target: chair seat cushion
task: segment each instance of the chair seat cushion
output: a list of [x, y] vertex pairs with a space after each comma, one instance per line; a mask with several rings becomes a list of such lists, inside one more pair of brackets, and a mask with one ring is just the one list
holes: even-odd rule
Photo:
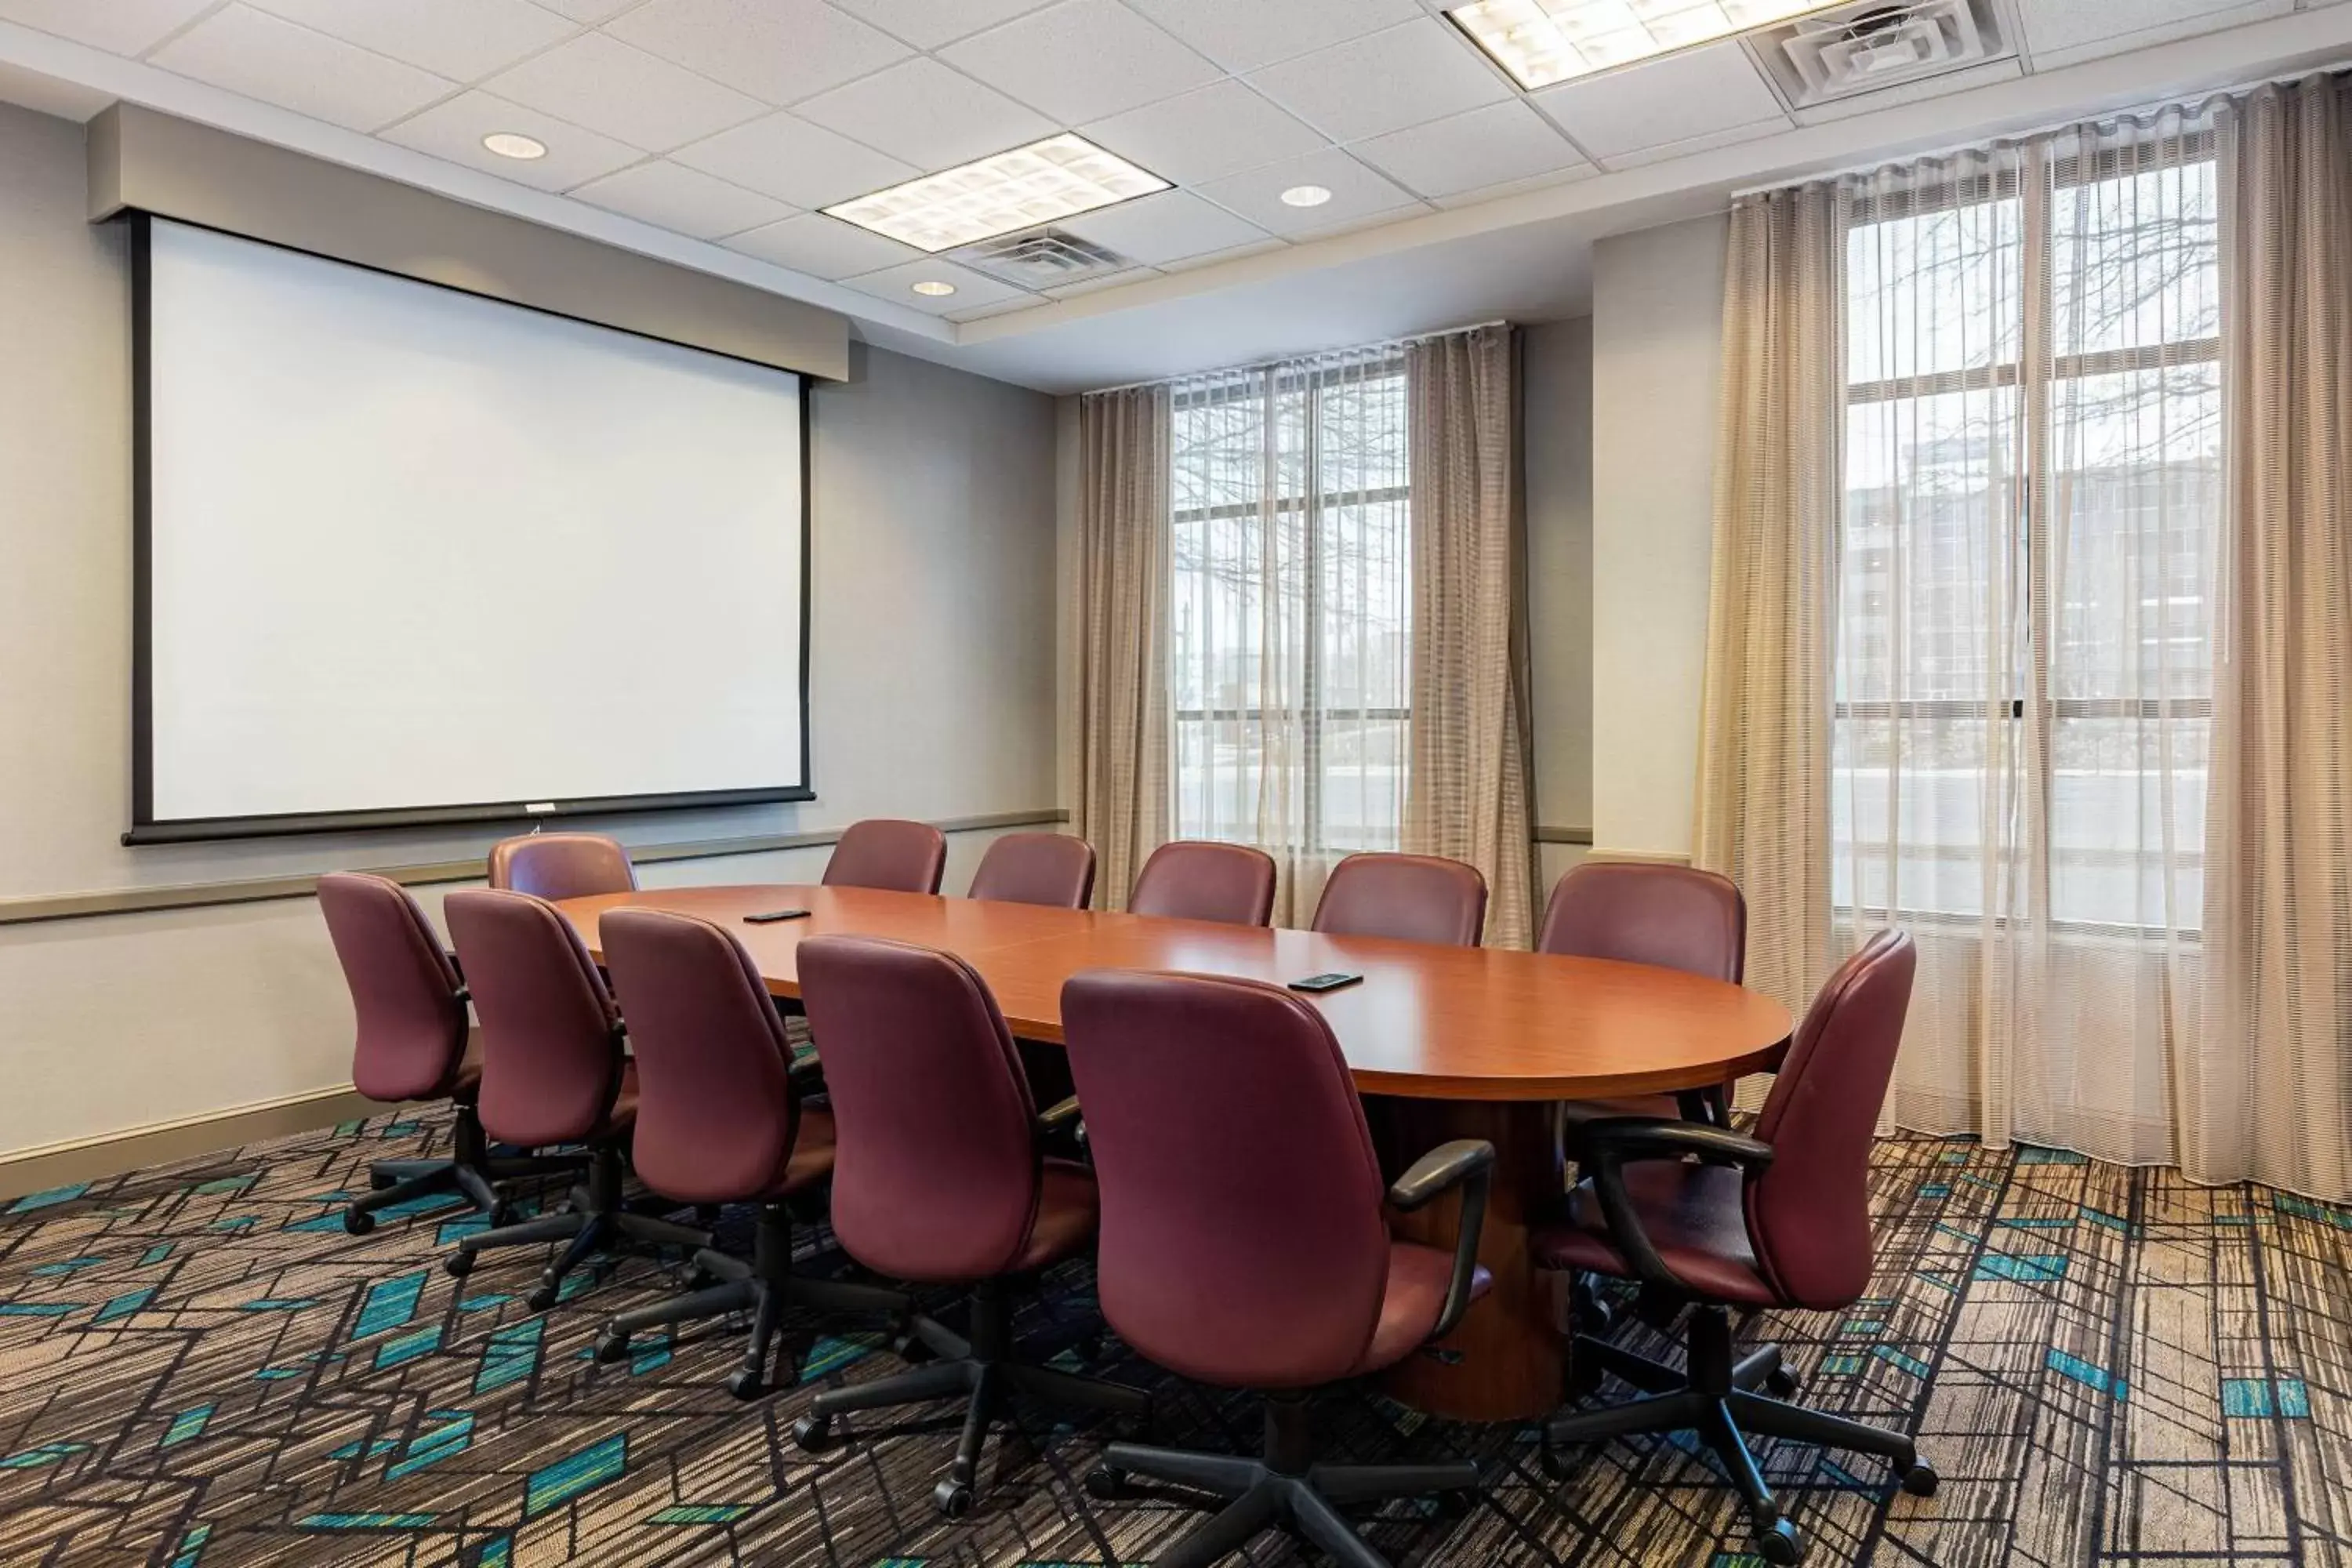
[[1661, 1094], [1600, 1100], [1568, 1101], [1561, 1106], [1563, 1119], [1571, 1130], [1582, 1124], [1601, 1120], [1620, 1117], [1655, 1120], [1680, 1120], [1682, 1114], [1677, 1099], [1674, 1095]]
[[1026, 1247], [1008, 1273], [1023, 1273], [1048, 1266], [1082, 1250], [1095, 1235], [1099, 1222], [1099, 1197], [1093, 1172], [1084, 1165], [1066, 1160], [1049, 1158], [1043, 1162], [1038, 1208]]
[[[1409, 1242], [1391, 1242], [1389, 1271], [1380, 1315], [1370, 1342], [1354, 1373], [1360, 1376], [1395, 1365], [1426, 1342], [1441, 1318], [1452, 1276], [1454, 1256], [1449, 1251]], [[1479, 1268], [1473, 1272], [1472, 1299], [1486, 1294], [1492, 1281], [1486, 1269]]]
[[[1696, 1295], [1721, 1302], [1769, 1306], [1780, 1303], [1752, 1253], [1742, 1201], [1745, 1177], [1736, 1168], [1669, 1161], [1644, 1161], [1623, 1167], [1626, 1188], [1644, 1233], [1671, 1273]], [[1529, 1244], [1538, 1266], [1630, 1279], [1637, 1277], [1609, 1233], [1597, 1193], [1589, 1180], [1570, 1193], [1567, 1219], [1534, 1231]]]
[[837, 1130], [830, 1110], [803, 1106], [799, 1112], [793, 1144], [785, 1170], [762, 1198], [772, 1201], [796, 1194], [826, 1179], [832, 1173], [835, 1153]]

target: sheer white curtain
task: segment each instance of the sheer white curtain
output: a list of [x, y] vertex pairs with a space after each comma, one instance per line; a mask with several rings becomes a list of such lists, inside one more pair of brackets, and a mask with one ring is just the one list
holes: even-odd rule
[[1411, 643], [1410, 438], [1403, 355], [1392, 345], [1181, 380], [1169, 388], [1172, 566], [1167, 625], [1175, 836], [1255, 843], [1274, 855], [1281, 876], [1275, 923], [1301, 926], [1309, 920], [1329, 867], [1350, 850], [1398, 848], [1405, 795]]
[[2215, 141], [2210, 115], [2170, 110], [1888, 169], [1843, 182], [1846, 378], [1831, 792], [1833, 915], [1841, 947], [1890, 923], [1914, 931], [1923, 962], [1890, 1110], [1903, 1126], [2054, 1144], [2126, 1163], [2169, 1163], [2178, 1151], [2170, 1069], [2198, 1031], [2218, 544], [2224, 517], [2221, 262]]

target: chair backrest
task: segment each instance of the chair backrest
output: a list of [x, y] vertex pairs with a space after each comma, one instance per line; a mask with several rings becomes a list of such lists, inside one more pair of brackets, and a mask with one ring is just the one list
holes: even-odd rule
[[942, 833], [925, 823], [896, 819], [866, 819], [850, 826], [836, 844], [822, 879], [823, 884], [926, 894], [937, 894], [945, 865], [946, 847]]
[[615, 909], [600, 917], [599, 930], [605, 963], [626, 1014], [636, 1066], [639, 1095], [632, 1150], [632, 1164], [646, 1185], [674, 1200], [695, 1203], [740, 1202], [765, 1196], [782, 1181], [798, 1132], [799, 1105], [790, 1078], [791, 1047], [784, 1024], [752, 961], [731, 931], [698, 918], [650, 910]]
[[1182, 840], [1163, 844], [1150, 856], [1135, 880], [1127, 909], [1136, 914], [1262, 926], [1269, 922], [1276, 889], [1276, 867], [1270, 856], [1253, 847], [1215, 841]]
[[1318, 1012], [1285, 990], [1256, 982], [1214, 976], [1097, 971], [1072, 976], [1061, 994], [1065, 1034], [1102, 1200], [1097, 1291], [1108, 1322], [1143, 1355], [1185, 1376], [1226, 1386], [1276, 1389], [1316, 1386], [1343, 1376], [1362, 1359], [1381, 1313], [1390, 1259], [1383, 1184], [1360, 1100], [1335, 1037]]
[[493, 846], [488, 857], [488, 884], [492, 889], [521, 892], [551, 900], [635, 890], [634, 866], [624, 845], [606, 836], [581, 833], [542, 833], [509, 837]]
[[1314, 931], [1330, 934], [1383, 937], [1455, 946], [1476, 946], [1482, 934], [1488, 894], [1483, 873], [1464, 862], [1439, 857], [1382, 853], [1359, 853], [1343, 858], [1328, 878], [1312, 922]]
[[1730, 879], [1712, 872], [1673, 865], [1597, 862], [1578, 867], [1561, 879], [1549, 900], [1536, 949], [1546, 953], [1640, 963], [1738, 984], [1744, 970], [1746, 910], [1743, 897]]
[[423, 909], [403, 887], [379, 876], [334, 872], [320, 878], [316, 893], [355, 1009], [353, 1082], [361, 1093], [381, 1103], [436, 1098], [448, 1092], [465, 1052], [469, 1024], [460, 978]]
[[971, 1282], [1003, 1273], [1028, 1245], [1039, 1205], [1041, 1161], [1034, 1130], [1035, 1107], [1013, 1039], [990, 991], [962, 959], [927, 948], [874, 938], [827, 936], [804, 939], [795, 953], [803, 1005], [822, 1049], [837, 1138], [830, 1215], [842, 1247], [866, 1267], [894, 1278], [935, 1283]]
[[485, 1131], [494, 1140], [529, 1147], [575, 1142], [595, 1131], [610, 1113], [620, 1087], [624, 1062], [618, 1010], [572, 925], [543, 900], [521, 892], [467, 889], [448, 895], [443, 907], [482, 1029], [482, 1079], [478, 1110]]
[[969, 888], [969, 898], [1082, 910], [1090, 900], [1097, 866], [1096, 850], [1085, 839], [1067, 835], [1044, 832], [1026, 832], [1003, 835], [990, 844]]
[[1867, 1287], [1874, 1263], [1869, 1204], [1869, 1158], [1876, 1123], [1891, 1080], [1916, 968], [1916, 947], [1906, 932], [1883, 931], [1838, 969], [1822, 989], [1794, 1037], [1756, 1127], [1755, 1137], [1775, 1149], [1774, 1162], [1746, 1188], [1747, 1218], [1752, 1247], [1776, 1290], [1793, 1305], [1825, 1310], [1850, 1305]]

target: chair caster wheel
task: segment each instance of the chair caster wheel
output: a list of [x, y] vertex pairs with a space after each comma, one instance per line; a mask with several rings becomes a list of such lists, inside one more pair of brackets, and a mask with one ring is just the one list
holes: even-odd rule
[[560, 1295], [560, 1283], [542, 1282], [526, 1296], [526, 1303], [533, 1311], [545, 1311], [556, 1304]]
[[1546, 1477], [1554, 1481], [1567, 1480], [1570, 1472], [1570, 1466], [1567, 1455], [1547, 1440], [1539, 1446], [1538, 1466]]
[[1769, 1530], [1759, 1534], [1754, 1541], [1757, 1555], [1774, 1568], [1796, 1568], [1805, 1561], [1806, 1550], [1802, 1539], [1793, 1525], [1786, 1520], [1780, 1520]]
[[919, 1364], [933, 1358], [929, 1346], [910, 1331], [902, 1331], [893, 1336], [888, 1347], [893, 1354], [903, 1362], [911, 1364]]
[[443, 1260], [444, 1272], [453, 1279], [463, 1279], [470, 1274], [475, 1263], [475, 1256], [471, 1251], [461, 1248], [446, 1255]]
[[974, 1505], [974, 1496], [971, 1487], [951, 1479], [942, 1481], [934, 1489], [933, 1504], [941, 1516], [950, 1521], [962, 1519], [971, 1512]]
[[1097, 1465], [1087, 1471], [1083, 1479], [1084, 1487], [1089, 1495], [1102, 1501], [1117, 1501], [1131, 1496], [1129, 1479], [1126, 1472], [1105, 1465]]
[[343, 1227], [352, 1237], [364, 1237], [373, 1233], [376, 1227], [376, 1221], [372, 1214], [353, 1209], [347, 1209], [342, 1217]]
[[830, 1417], [817, 1415], [810, 1415], [801, 1418], [792, 1426], [792, 1436], [796, 1446], [805, 1452], [814, 1454], [825, 1452], [835, 1447], [835, 1439]]
[[1765, 1380], [1764, 1388], [1773, 1397], [1785, 1400], [1793, 1397], [1800, 1390], [1802, 1383], [1796, 1373], [1784, 1366], [1774, 1370]]
[[1914, 1497], [1931, 1498], [1936, 1495], [1939, 1485], [1939, 1476], [1932, 1466], [1923, 1461], [1915, 1461], [1902, 1478], [1901, 1487], [1904, 1492]]
[[766, 1391], [762, 1376], [757, 1370], [748, 1367], [740, 1369], [729, 1377], [725, 1385], [730, 1394], [739, 1401], [747, 1403], [760, 1399]]
[[379, 1174], [371, 1171], [369, 1179], [370, 1186], [373, 1191], [383, 1191], [396, 1184], [396, 1178], [386, 1174]]
[[1454, 1490], [1434, 1494], [1433, 1499], [1436, 1519], [1450, 1523], [1457, 1523], [1469, 1516], [1475, 1506], [1475, 1493], [1466, 1490]]
[[626, 1332], [608, 1328], [600, 1334], [593, 1346], [593, 1355], [595, 1362], [602, 1364], [614, 1364], [629, 1359], [631, 1352], [631, 1336]]

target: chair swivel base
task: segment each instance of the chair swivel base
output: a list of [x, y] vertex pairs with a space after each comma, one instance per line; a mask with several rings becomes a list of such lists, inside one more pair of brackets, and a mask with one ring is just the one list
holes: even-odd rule
[[1312, 1463], [1304, 1396], [1268, 1397], [1262, 1458], [1203, 1454], [1114, 1443], [1105, 1448], [1100, 1465], [1085, 1478], [1088, 1492], [1108, 1501], [1127, 1495], [1131, 1477], [1157, 1480], [1208, 1493], [1227, 1506], [1154, 1559], [1154, 1568], [1204, 1568], [1242, 1549], [1264, 1531], [1278, 1529], [1300, 1537], [1348, 1568], [1388, 1568], [1387, 1563], [1339, 1512], [1337, 1505], [1433, 1496], [1456, 1500], [1479, 1487], [1478, 1468], [1469, 1461], [1412, 1465], [1362, 1466]]
[[1792, 1568], [1805, 1559], [1805, 1542], [1781, 1511], [1748, 1446], [1749, 1436], [1791, 1440], [1875, 1455], [1888, 1459], [1905, 1493], [1932, 1498], [1939, 1484], [1936, 1470], [1920, 1458], [1910, 1435], [1784, 1402], [1772, 1394], [1794, 1394], [1797, 1385], [1774, 1345], [1732, 1360], [1728, 1321], [1720, 1307], [1701, 1306], [1693, 1313], [1687, 1372], [1581, 1335], [1573, 1346], [1585, 1383], [1596, 1383], [1601, 1370], [1614, 1373], [1647, 1396], [1601, 1410], [1556, 1418], [1544, 1427], [1543, 1468], [1557, 1478], [1566, 1471], [1557, 1448], [1632, 1436], [1694, 1432], [1707, 1444], [1741, 1495], [1755, 1539], [1756, 1554], [1776, 1568]]
[[824, 1311], [869, 1311], [903, 1319], [911, 1311], [912, 1300], [899, 1292], [860, 1283], [807, 1279], [789, 1273], [792, 1252], [789, 1211], [782, 1205], [768, 1205], [760, 1213], [751, 1262], [706, 1247], [696, 1251], [691, 1261], [698, 1273], [719, 1282], [708, 1288], [615, 1316], [600, 1334], [593, 1351], [596, 1361], [606, 1365], [628, 1359], [634, 1334], [649, 1330], [742, 1312], [750, 1313], [753, 1323], [744, 1363], [727, 1380], [728, 1392], [740, 1400], [753, 1401], [769, 1390], [770, 1349], [785, 1310], [795, 1305]]
[[468, 1107], [460, 1106], [452, 1131], [452, 1154], [445, 1159], [379, 1161], [369, 1165], [371, 1192], [351, 1202], [342, 1213], [345, 1231], [358, 1237], [373, 1233], [380, 1213], [425, 1196], [459, 1193], [496, 1226], [506, 1217], [506, 1205], [497, 1188], [500, 1183], [581, 1170], [585, 1163], [576, 1157], [552, 1156], [492, 1157], [481, 1128]]
[[822, 1452], [834, 1443], [833, 1420], [839, 1415], [960, 1398], [966, 1405], [958, 1450], [948, 1475], [934, 1488], [933, 1505], [948, 1519], [962, 1518], [973, 1508], [981, 1458], [991, 1427], [1015, 1393], [1041, 1403], [1137, 1418], [1149, 1416], [1151, 1397], [1146, 1391], [1012, 1360], [1011, 1313], [1000, 1281], [986, 1281], [973, 1291], [971, 1340], [965, 1340], [928, 1317], [915, 1315], [907, 1325], [915, 1340], [942, 1359], [878, 1381], [821, 1393], [793, 1429], [794, 1441], [807, 1452]]
[[566, 1249], [542, 1272], [540, 1284], [525, 1297], [530, 1309], [542, 1311], [557, 1303], [565, 1279], [583, 1262], [598, 1252], [674, 1247], [693, 1250], [709, 1247], [710, 1233], [628, 1209], [623, 1202], [621, 1161], [617, 1151], [608, 1146], [593, 1151], [585, 1188], [573, 1188], [571, 1205], [563, 1211], [467, 1236], [443, 1260], [446, 1273], [461, 1279], [471, 1273], [480, 1251], [567, 1240]]

